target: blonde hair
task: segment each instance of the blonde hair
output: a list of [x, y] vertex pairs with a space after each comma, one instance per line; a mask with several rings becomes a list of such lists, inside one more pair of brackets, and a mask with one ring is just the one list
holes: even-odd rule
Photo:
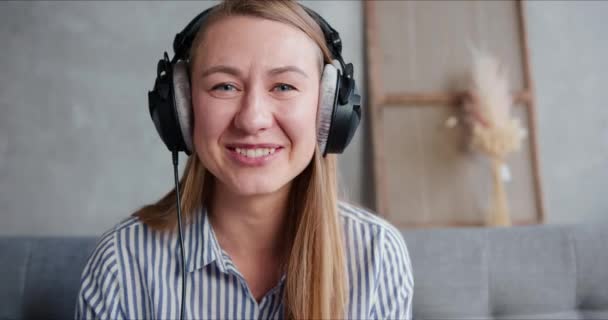
[[[343, 318], [346, 305], [347, 284], [342, 227], [338, 215], [338, 204], [336, 168], [336, 157], [332, 155], [322, 156], [317, 147], [310, 163], [293, 181], [289, 197], [288, 212], [290, 224], [287, 228], [289, 249], [285, 264], [286, 278], [284, 296], [285, 318], [290, 319], [328, 319]], [[226, 17], [237, 15], [253, 16], [276, 21], [298, 28], [316, 42], [320, 49], [325, 63], [330, 63], [332, 58], [319, 25], [308, 14], [303, 8], [294, 1], [274, 0], [227, 0], [212, 10], [197, 33], [190, 52], [192, 58], [204, 36], [205, 29], [214, 22]], [[189, 157], [180, 182], [181, 203], [185, 224], [192, 223], [194, 214], [203, 206], [209, 206], [213, 191], [214, 176], [206, 170], [195, 153]], [[155, 203], [143, 207], [133, 214], [152, 229], [174, 232], [177, 224], [175, 200], [175, 188]]]

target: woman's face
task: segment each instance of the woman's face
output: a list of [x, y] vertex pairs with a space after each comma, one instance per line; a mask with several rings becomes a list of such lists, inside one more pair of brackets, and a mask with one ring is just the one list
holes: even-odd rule
[[300, 30], [282, 23], [255, 17], [235, 16], [217, 21], [207, 28], [204, 37], [196, 50], [191, 79], [194, 122], [194, 146], [199, 157], [207, 169], [216, 177], [221, 189], [242, 196], [269, 194], [285, 188], [310, 162], [316, 146], [316, 122], [321, 64], [322, 60], [320, 50], [313, 40]]

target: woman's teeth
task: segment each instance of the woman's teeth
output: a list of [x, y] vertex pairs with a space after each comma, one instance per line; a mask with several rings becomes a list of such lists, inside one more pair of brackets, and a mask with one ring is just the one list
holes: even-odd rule
[[235, 151], [244, 156], [251, 158], [255, 158], [267, 156], [274, 153], [276, 149], [274, 148], [261, 148], [251, 149], [235, 148]]

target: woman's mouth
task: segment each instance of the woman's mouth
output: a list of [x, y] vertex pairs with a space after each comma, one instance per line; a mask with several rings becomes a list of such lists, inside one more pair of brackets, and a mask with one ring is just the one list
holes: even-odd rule
[[245, 166], [262, 166], [267, 164], [273, 160], [282, 151], [283, 146], [266, 144], [264, 145], [228, 145], [226, 148], [230, 156], [237, 164]]

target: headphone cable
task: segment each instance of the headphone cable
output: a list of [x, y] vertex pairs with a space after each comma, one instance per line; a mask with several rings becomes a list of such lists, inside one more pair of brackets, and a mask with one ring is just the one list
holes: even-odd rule
[[184, 320], [184, 310], [185, 306], [184, 299], [185, 301], [186, 283], [185, 279], [186, 273], [184, 247], [183, 243], [182, 230], [181, 206], [179, 186], [178, 171], [178, 151], [172, 151], [172, 156], [174, 173], [176, 196], [177, 215], [178, 223], [178, 236], [179, 240], [181, 257], [182, 281], [181, 307], [180, 312], [180, 319]]

